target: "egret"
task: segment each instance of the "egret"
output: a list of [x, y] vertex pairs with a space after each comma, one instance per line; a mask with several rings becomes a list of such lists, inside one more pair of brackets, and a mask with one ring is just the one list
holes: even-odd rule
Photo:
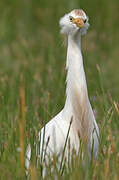
[[[99, 138], [99, 130], [93, 112], [88, 96], [88, 92], [84, 69], [83, 65], [83, 61], [81, 49], [81, 38], [84, 33], [85, 35], [89, 26], [88, 17], [82, 9], [75, 9], [68, 14], [66, 14], [60, 19], [59, 24], [61, 28], [61, 33], [66, 35], [68, 38], [68, 43], [66, 63], [67, 74], [66, 83], [66, 99], [64, 107], [61, 111], [40, 130], [39, 134], [40, 148], [40, 153], [45, 157], [46, 163], [49, 156], [52, 160], [53, 154], [55, 154], [60, 157], [64, 149], [65, 144], [68, 131], [70, 125], [70, 130], [68, 136], [68, 141], [70, 141], [70, 151], [74, 149], [78, 155], [79, 150], [81, 141], [85, 141], [87, 145], [89, 156], [91, 156], [91, 152], [93, 147], [93, 154], [95, 158], [98, 154]], [[31, 150], [30, 145], [27, 150], [27, 158], [26, 165], [28, 168], [31, 154]], [[65, 153], [64, 155], [67, 159], [68, 153], [68, 145], [66, 145]], [[72, 118], [72, 123], [70, 122]]]

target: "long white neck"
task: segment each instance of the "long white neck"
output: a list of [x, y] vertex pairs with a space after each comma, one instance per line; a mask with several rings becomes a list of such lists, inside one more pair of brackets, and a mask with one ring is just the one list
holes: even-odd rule
[[93, 116], [92, 109], [89, 102], [87, 88], [85, 74], [83, 66], [83, 61], [81, 51], [81, 35], [82, 34], [78, 33], [74, 36], [68, 36], [68, 41], [67, 60], [66, 65], [67, 71], [67, 75], [66, 98], [66, 102], [64, 107], [64, 111], [67, 117], [68, 116], [72, 114], [74, 123], [74, 127], [77, 129], [78, 133], [82, 136], [87, 136], [89, 135], [85, 135], [84, 130], [87, 134], [89, 130], [88, 127], [90, 123], [94, 117]]
[[65, 109], [68, 110], [70, 109], [71, 110], [73, 105], [72, 102], [72, 97], [75, 92], [74, 91], [76, 90], [80, 97], [80, 101], [83, 97], [85, 91], [85, 95], [88, 96], [87, 93], [87, 87], [86, 83], [85, 74], [83, 66], [83, 61], [81, 51], [81, 35], [79, 34], [74, 35], [76, 36], [68, 36], [68, 41], [67, 58], [66, 65], [67, 73], [67, 77], [66, 82], [67, 80], [66, 93], [66, 98]]

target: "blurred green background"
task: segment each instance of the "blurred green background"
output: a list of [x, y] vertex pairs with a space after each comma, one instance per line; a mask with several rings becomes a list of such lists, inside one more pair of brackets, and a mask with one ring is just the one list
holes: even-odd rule
[[[66, 43], [64, 43], [64, 38], [60, 35], [59, 20], [64, 14], [69, 12], [75, 8], [82, 8], [89, 17], [90, 28], [89, 29], [87, 35], [82, 38], [82, 49], [89, 93], [89, 97], [92, 105], [97, 113], [97, 119], [100, 129], [102, 126], [104, 117], [108, 109], [113, 106], [114, 100], [118, 106], [119, 92], [119, 13], [119, 0], [112, 0], [62, 0], [58, 1], [54, 0], [49, 1], [47, 0], [10, 0], [1, 0], [0, 3], [0, 173], [1, 179], [15, 179], [20, 178], [20, 173], [19, 152], [16, 151], [19, 146], [19, 124], [20, 116], [19, 93], [19, 89], [21, 85], [21, 76], [23, 76], [25, 93], [26, 107], [26, 141], [27, 143], [32, 135], [33, 130], [37, 131], [42, 125], [44, 121], [48, 121], [62, 109], [65, 101], [65, 85], [66, 73], [65, 69], [66, 51]], [[113, 121], [111, 124], [111, 128], [115, 139], [115, 143], [119, 151], [119, 137], [119, 126], [118, 115], [115, 109], [113, 109], [114, 113]]]

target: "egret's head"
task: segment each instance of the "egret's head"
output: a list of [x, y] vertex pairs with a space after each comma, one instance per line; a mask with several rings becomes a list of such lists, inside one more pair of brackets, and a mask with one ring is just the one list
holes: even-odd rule
[[59, 22], [61, 29], [61, 33], [66, 34], [72, 34], [72, 35], [79, 31], [81, 34], [85, 34], [89, 26], [88, 19], [88, 18], [85, 13], [82, 9], [75, 9], [69, 13], [64, 15], [60, 20]]

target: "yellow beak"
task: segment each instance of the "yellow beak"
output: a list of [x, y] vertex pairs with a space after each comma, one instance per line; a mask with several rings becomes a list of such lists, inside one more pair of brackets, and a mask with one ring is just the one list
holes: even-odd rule
[[83, 28], [84, 27], [84, 23], [83, 19], [79, 18], [74, 18], [73, 17], [72, 22], [77, 25], [77, 27]]

